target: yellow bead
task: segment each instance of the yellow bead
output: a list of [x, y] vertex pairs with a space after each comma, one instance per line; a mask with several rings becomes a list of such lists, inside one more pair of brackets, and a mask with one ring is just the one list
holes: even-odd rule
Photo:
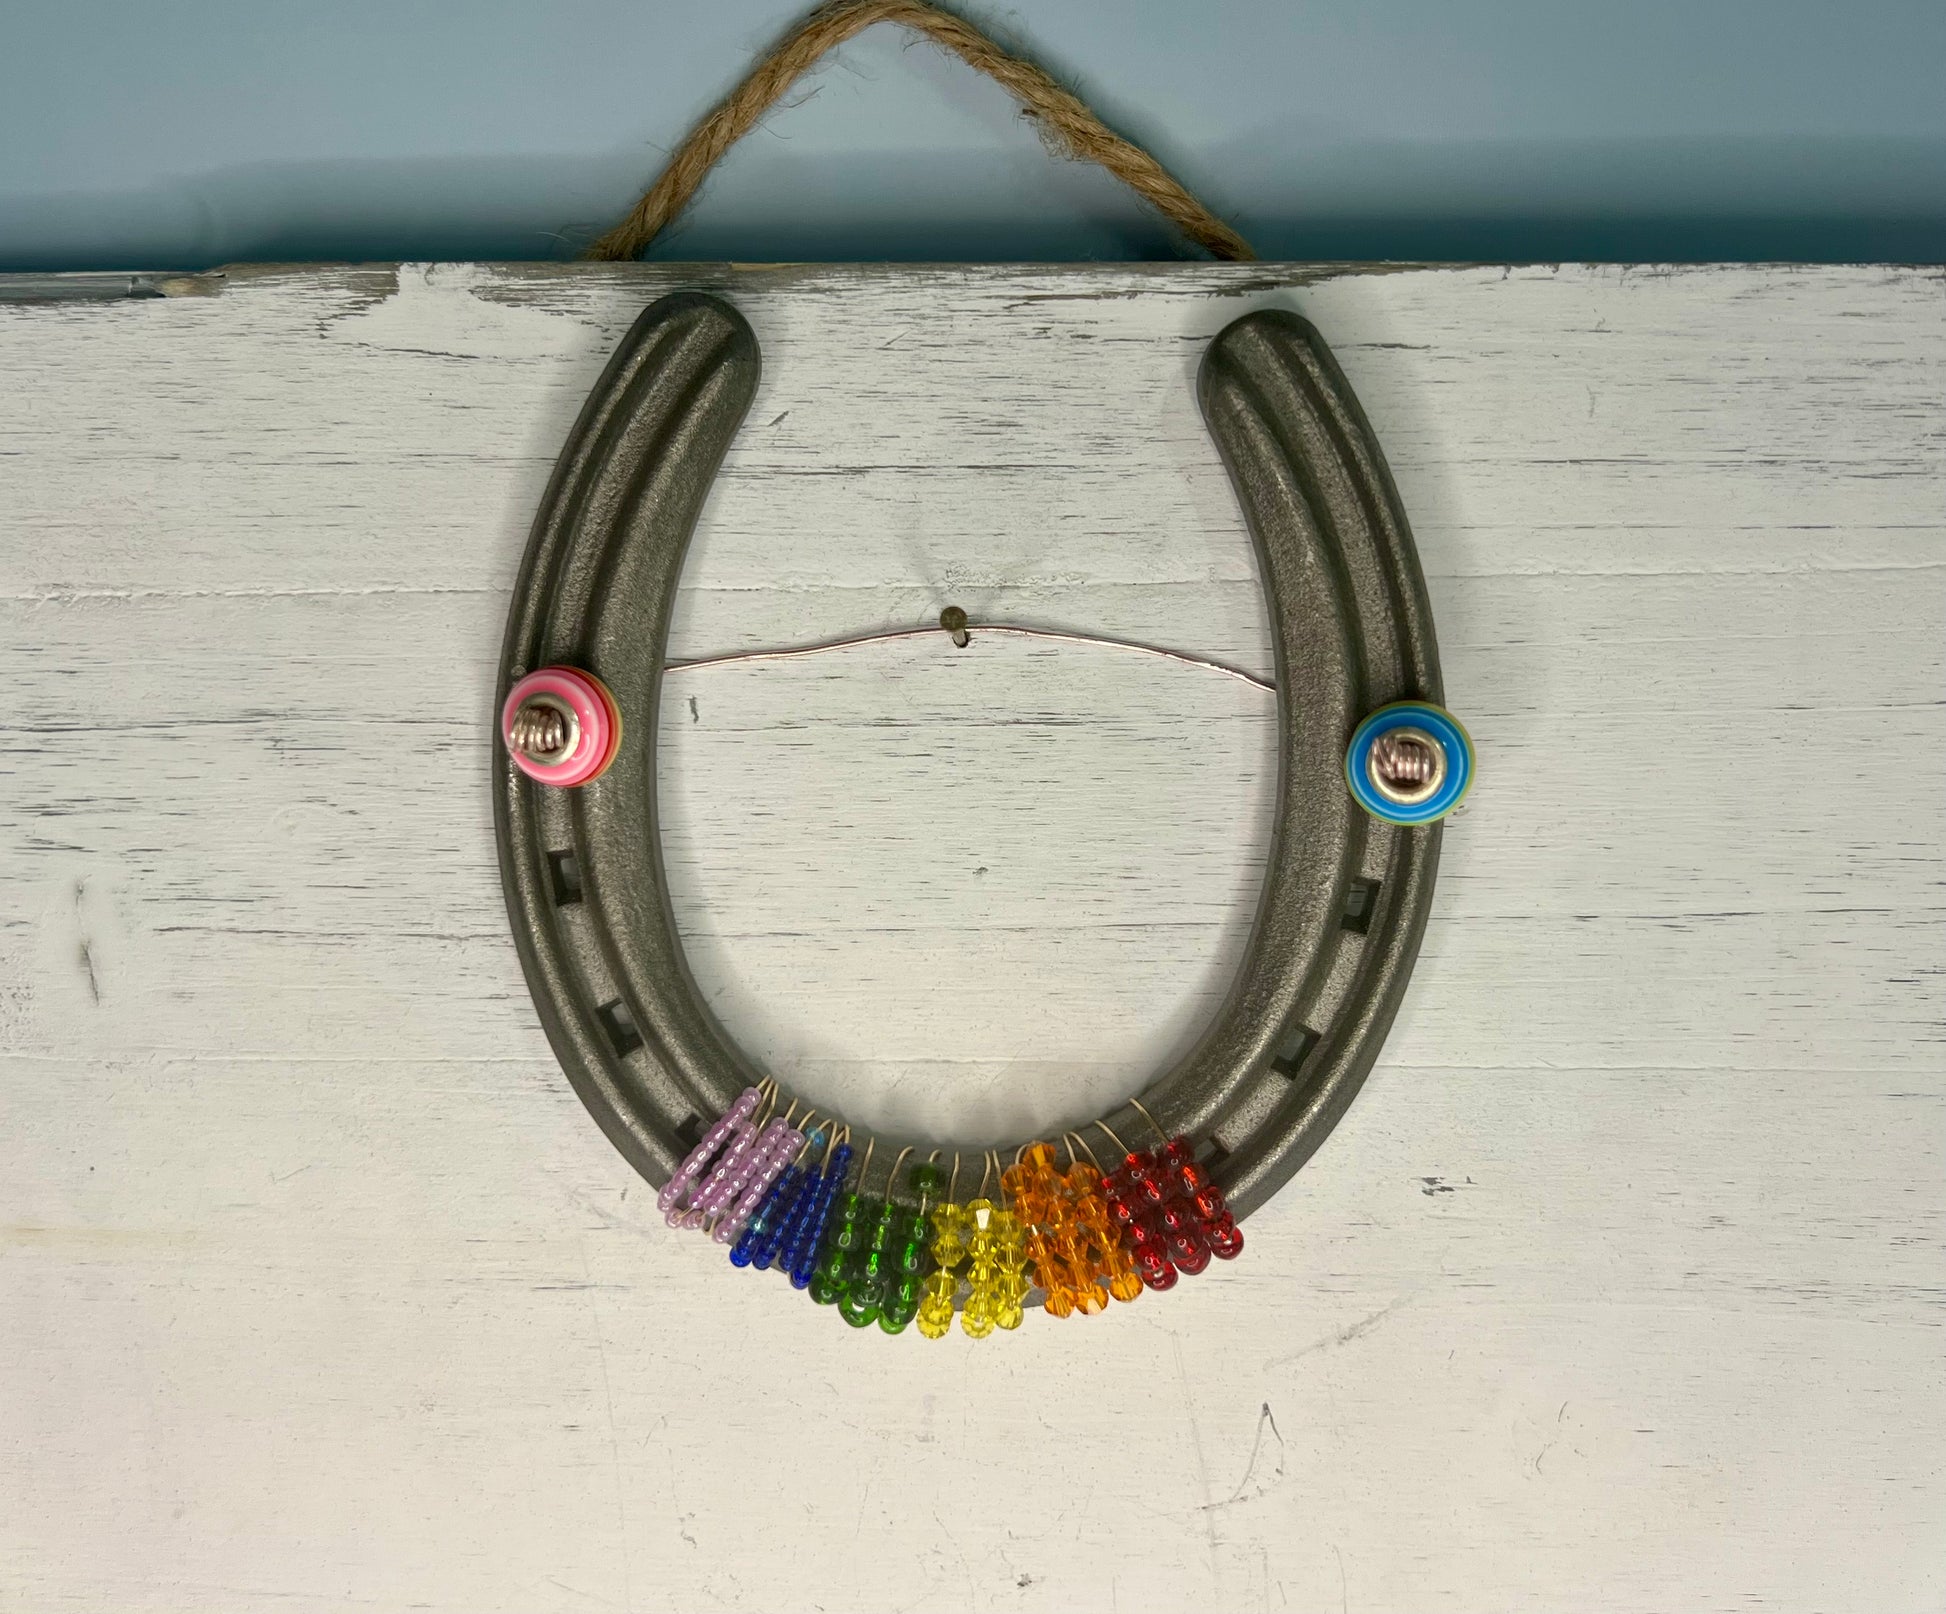
[[970, 1337], [983, 1338], [991, 1333], [995, 1324], [991, 1302], [984, 1293], [976, 1291], [969, 1299], [960, 1316], [962, 1330]]
[[1024, 1318], [1024, 1311], [1017, 1298], [1003, 1301], [996, 1306], [994, 1313], [994, 1321], [999, 1328], [1010, 1331], [1020, 1327]]
[[936, 1340], [943, 1337], [950, 1330], [953, 1314], [950, 1301], [940, 1308], [929, 1300], [922, 1303], [916, 1315], [916, 1325], [923, 1337]]

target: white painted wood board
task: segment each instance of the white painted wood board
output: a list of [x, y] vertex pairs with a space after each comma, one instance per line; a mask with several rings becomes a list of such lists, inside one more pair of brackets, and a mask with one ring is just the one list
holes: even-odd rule
[[[0, 877], [0, 1609], [879, 1610], [1938, 1610], [1946, 1600], [1944, 887], [1946, 748], [1946, 281], [1937, 269], [622, 269], [443, 266], [237, 273], [152, 301], [0, 307]], [[1366, 1092], [1228, 1268], [1109, 1316], [977, 1343], [865, 1335], [662, 1224], [558, 1074], [527, 999], [497, 888], [487, 793], [494, 670], [508, 590], [551, 459], [614, 340], [656, 293], [702, 283], [735, 299], [764, 344], [765, 383], [701, 523], [674, 648], [693, 656], [924, 622], [951, 601], [982, 617], [1133, 637], [1268, 670], [1249, 543], [1190, 392], [1203, 342], [1251, 307], [1298, 308], [1332, 343], [1390, 457], [1431, 583], [1450, 697], [1482, 748], [1475, 804], [1450, 830], [1435, 916], [1404, 1012]], [[695, 968], [732, 1033], [792, 1082], [859, 1115], [964, 1140], [1082, 1117], [1168, 1059], [1212, 1009], [1241, 948], [1265, 841], [1269, 701], [1236, 682], [1109, 650], [934, 641], [673, 677], [663, 718], [669, 866]]]

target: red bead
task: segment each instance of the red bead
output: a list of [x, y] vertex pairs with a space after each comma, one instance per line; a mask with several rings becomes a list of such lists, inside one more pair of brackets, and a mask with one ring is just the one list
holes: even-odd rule
[[1144, 1285], [1155, 1291], [1164, 1291], [1173, 1287], [1177, 1281], [1177, 1271], [1167, 1258], [1156, 1251], [1148, 1250], [1136, 1253], [1136, 1264]]
[[1212, 1184], [1203, 1188], [1195, 1194], [1193, 1202], [1197, 1215], [1206, 1222], [1214, 1221], [1228, 1215], [1227, 1203], [1221, 1189]]
[[1140, 1182], [1153, 1175], [1153, 1163], [1149, 1155], [1140, 1151], [1131, 1151], [1125, 1157], [1122, 1170], [1131, 1181]]
[[1198, 1165], [1191, 1163], [1181, 1166], [1176, 1173], [1176, 1179], [1185, 1192], [1193, 1195], [1209, 1184], [1208, 1174]]
[[1186, 1137], [1179, 1135], [1170, 1139], [1161, 1152], [1162, 1161], [1170, 1168], [1180, 1168], [1194, 1163], [1194, 1155], [1193, 1148]]
[[1221, 1260], [1231, 1260], [1241, 1253], [1244, 1245], [1244, 1236], [1233, 1220], [1226, 1217], [1223, 1223], [1206, 1230], [1205, 1237], [1211, 1254]]
[[1198, 1218], [1178, 1201], [1167, 1201], [1159, 1209], [1159, 1220], [1164, 1231], [1172, 1236], [1182, 1234], [1196, 1226]]
[[1150, 1204], [1159, 1205], [1168, 1197], [1169, 1187], [1164, 1181], [1155, 1177], [1147, 1177], [1139, 1181], [1140, 1197]]
[[1170, 1243], [1170, 1252], [1175, 1266], [1184, 1274], [1195, 1275], [1203, 1271], [1209, 1264], [1211, 1252], [1199, 1238], [1186, 1237], [1180, 1240], [1172, 1239]]
[[1126, 1239], [1131, 1248], [1139, 1251], [1145, 1248], [1160, 1248], [1163, 1242], [1162, 1235], [1144, 1219], [1136, 1218], [1129, 1221], [1126, 1227]]

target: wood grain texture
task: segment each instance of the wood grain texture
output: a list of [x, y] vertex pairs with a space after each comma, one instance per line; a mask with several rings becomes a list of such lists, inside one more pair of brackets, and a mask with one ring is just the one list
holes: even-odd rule
[[[0, 308], [0, 660], [8, 684], [0, 799], [0, 1609], [573, 1609], [1928, 1609], [1946, 1602], [1946, 1262], [1937, 1201], [1945, 1157], [1946, 281], [1936, 269], [759, 269], [409, 267], [238, 273], [156, 301]], [[1204, 342], [1250, 307], [1293, 306], [1325, 332], [1386, 447], [1430, 577], [1450, 697], [1482, 748], [1475, 801], [1448, 835], [1437, 912], [1402, 1017], [1366, 1093], [1225, 1270], [1114, 1316], [977, 1344], [868, 1336], [666, 1230], [553, 1067], [505, 931], [487, 801], [493, 668], [511, 579], [552, 457], [611, 346], [647, 299], [686, 284], [732, 296], [759, 332], [767, 375], [691, 553], [672, 650], [686, 657], [924, 622], [951, 600], [980, 617], [1124, 635], [1268, 670], [1251, 551], [1189, 385]], [[694, 968], [725, 1024], [760, 1060], [853, 1115], [962, 1140], [1081, 1118], [1167, 1060], [1215, 1008], [1250, 922], [1272, 769], [1266, 697], [1230, 680], [1108, 650], [944, 639], [672, 676], [662, 718], [669, 868]]]

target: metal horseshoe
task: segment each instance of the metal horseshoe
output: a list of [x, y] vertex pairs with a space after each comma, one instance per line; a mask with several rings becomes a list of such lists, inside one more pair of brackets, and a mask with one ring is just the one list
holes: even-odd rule
[[[1406, 987], [1430, 911], [1444, 815], [1470, 780], [1471, 758], [1440, 727], [1441, 682], [1428, 596], [1403, 511], [1375, 437], [1320, 336], [1298, 316], [1268, 309], [1239, 318], [1212, 341], [1198, 379], [1202, 411], [1234, 485], [1257, 550], [1274, 649], [1280, 767], [1265, 887], [1237, 980], [1199, 1044], [1139, 1096], [1162, 1130], [1189, 1135], [1239, 1217], [1264, 1203], [1316, 1149], [1349, 1105], [1374, 1061]], [[538, 782], [501, 747], [495, 777], [495, 829], [514, 935], [540, 1017], [569, 1080], [615, 1146], [651, 1184], [666, 1182], [698, 1135], [760, 1075], [704, 1006], [684, 958], [667, 892], [656, 798], [656, 718], [677, 577], [708, 488], [757, 388], [761, 355], [749, 323], [722, 300], [687, 292], [654, 303], [626, 335], [570, 433], [537, 517], [513, 598], [499, 676], [504, 735], [514, 686], [540, 668], [568, 673], [521, 735], [574, 789]], [[885, 1194], [897, 1149], [888, 1147], [860, 1191]], [[1124, 1137], [1143, 1129], [1131, 1104], [1102, 1118]]]

